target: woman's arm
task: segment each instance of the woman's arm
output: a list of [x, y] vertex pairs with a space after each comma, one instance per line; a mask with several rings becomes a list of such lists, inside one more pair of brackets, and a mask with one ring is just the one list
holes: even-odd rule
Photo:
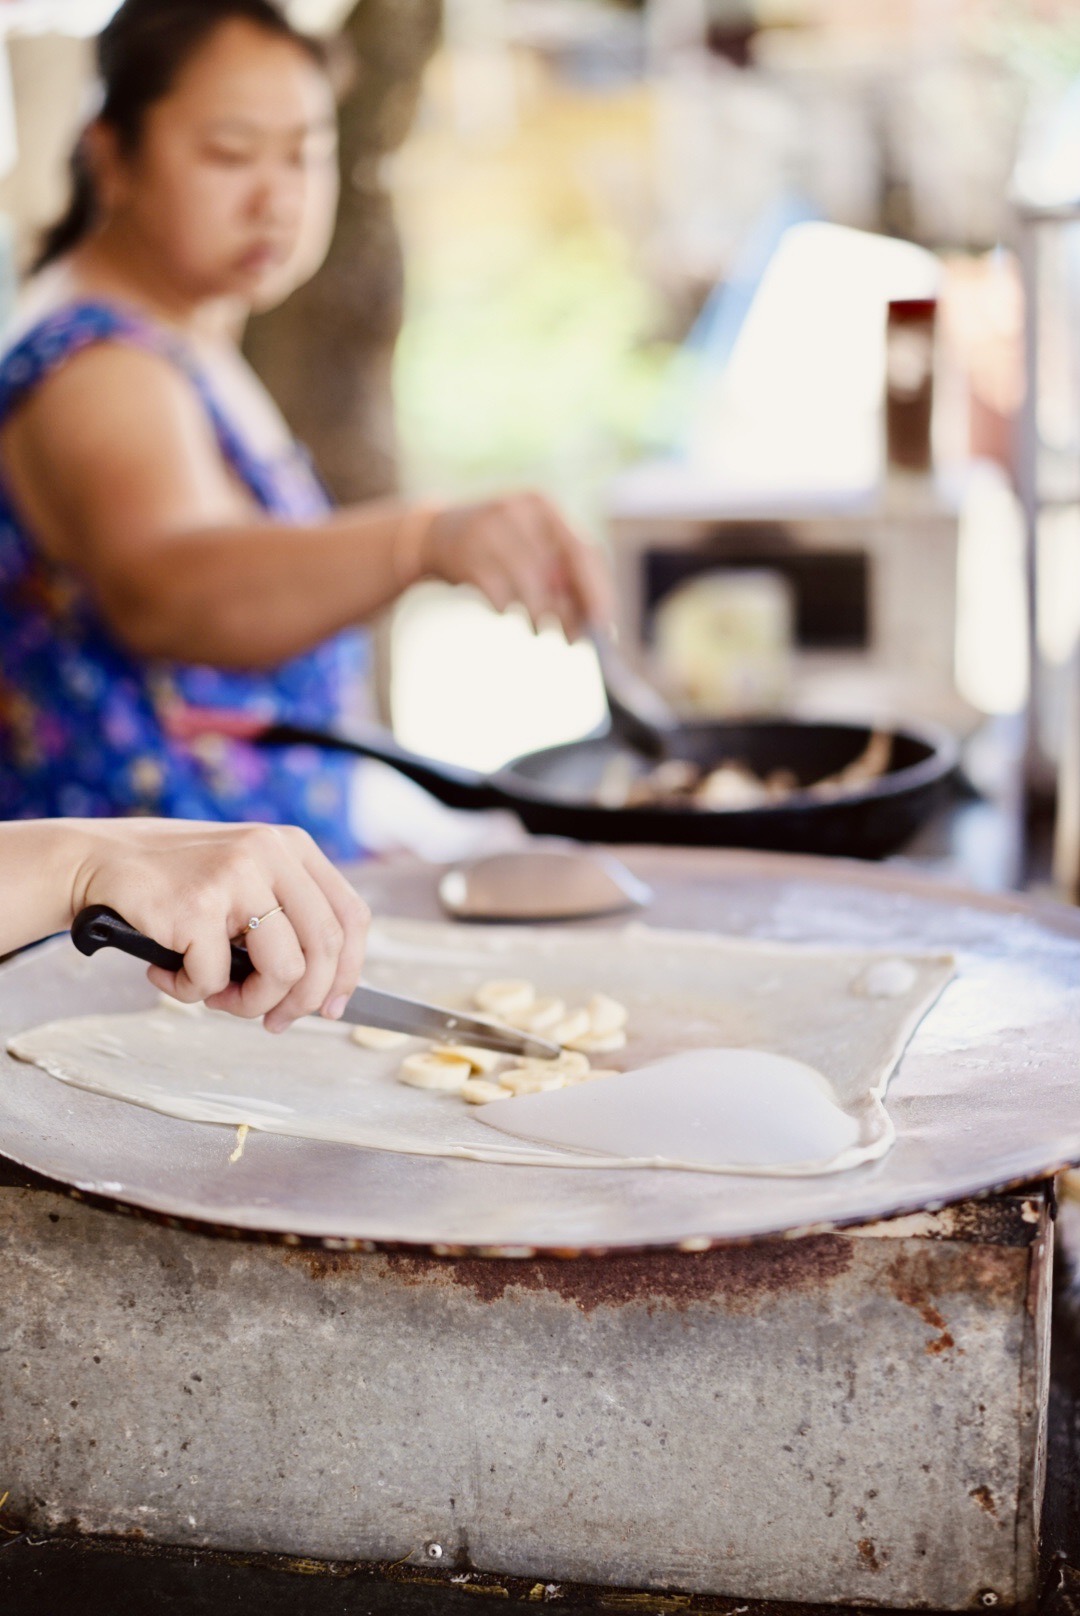
[[[359, 979], [369, 917], [367, 907], [306, 833], [295, 828], [140, 819], [114, 820], [54, 820], [0, 823], [0, 954], [70, 927], [75, 914], [89, 904], [105, 903], [154, 940], [184, 955], [184, 969], [174, 974], [151, 966], [146, 975], [159, 988], [184, 1002], [200, 1001], [244, 1017], [263, 1017], [268, 1031], [282, 1031], [299, 1016], [319, 1012], [336, 1020]], [[230, 939], [243, 931], [251, 915], [265, 916], [280, 904], [281, 910], [245, 938], [256, 970], [242, 985], [229, 983]]]
[[78, 570], [89, 582], [113, 631], [135, 654], [228, 667], [269, 667], [382, 610], [406, 587], [425, 575], [474, 584], [500, 609], [519, 599], [536, 619], [557, 615], [570, 635], [609, 612], [606, 572], [598, 557], [578, 540], [546, 500], [532, 493], [425, 514], [393, 500], [354, 508], [310, 524], [282, 523], [265, 518], [225, 465], [202, 407], [186, 378], [165, 360], [141, 350], [102, 344], [74, 358], [41, 385], [5, 427], [0, 440], [5, 472], [17, 504], [48, 555]]

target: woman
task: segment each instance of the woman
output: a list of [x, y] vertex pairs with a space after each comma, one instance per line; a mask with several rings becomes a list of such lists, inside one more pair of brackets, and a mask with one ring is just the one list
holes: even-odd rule
[[347, 819], [348, 760], [302, 750], [264, 751], [238, 738], [268, 721], [333, 726], [358, 667], [357, 626], [425, 576], [476, 585], [499, 610], [519, 600], [535, 621], [554, 613], [571, 637], [609, 609], [602, 566], [541, 496], [525, 495], [447, 509], [383, 502], [335, 513], [235, 344], [245, 316], [309, 275], [328, 245], [336, 192], [333, 99], [317, 47], [291, 28], [270, 0], [126, 0], [98, 41], [103, 105], [78, 146], [71, 211], [50, 234], [0, 370], [0, 817], [149, 813], [203, 819], [258, 819], [301, 823], [336, 857], [357, 852]]
[[[338, 1020], [360, 976], [368, 918], [367, 907], [304, 831], [290, 827], [234, 826], [143, 820], [129, 822], [55, 820], [0, 825], [0, 955], [70, 926], [75, 914], [89, 904], [106, 903], [139, 929], [184, 956], [184, 968], [176, 974], [149, 967], [150, 982], [184, 1003], [205, 1000], [209, 1006], [247, 1017], [263, 1017], [267, 1030], [281, 1033], [299, 1016], [317, 1012]], [[242, 985], [230, 984], [230, 938], [242, 932], [256, 970]]]

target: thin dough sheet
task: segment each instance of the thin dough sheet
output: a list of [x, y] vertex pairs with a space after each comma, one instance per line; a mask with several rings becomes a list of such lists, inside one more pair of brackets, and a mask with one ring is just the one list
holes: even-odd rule
[[[888, 1082], [910, 1037], [955, 972], [951, 955], [891, 955], [654, 930], [638, 925], [615, 931], [468, 929], [421, 922], [385, 921], [373, 926], [365, 975], [372, 984], [451, 1006], [465, 1006], [476, 987], [490, 977], [526, 976], [539, 990], [577, 1004], [601, 990], [629, 1006], [629, 1042], [613, 1063], [628, 1072], [682, 1051], [723, 1047], [769, 1051], [804, 1063], [825, 1077], [836, 1102], [858, 1125], [857, 1145], [835, 1161], [753, 1165], [726, 1162], [719, 1133], [714, 1161], [679, 1162], [662, 1152], [642, 1158], [574, 1151], [517, 1141], [496, 1132], [456, 1096], [416, 1090], [395, 1080], [402, 1059], [418, 1042], [387, 1052], [360, 1048], [341, 1024], [306, 1022], [275, 1038], [256, 1025], [213, 1013], [187, 1013], [170, 1006], [54, 1021], [13, 1037], [9, 1051], [61, 1081], [187, 1120], [224, 1124], [399, 1153], [575, 1168], [681, 1167], [696, 1171], [801, 1174], [840, 1170], [885, 1154], [894, 1135], [883, 1101]], [[596, 1082], [617, 1103], [619, 1076]], [[223, 1171], [235, 1140], [232, 1134], [223, 1143]]]

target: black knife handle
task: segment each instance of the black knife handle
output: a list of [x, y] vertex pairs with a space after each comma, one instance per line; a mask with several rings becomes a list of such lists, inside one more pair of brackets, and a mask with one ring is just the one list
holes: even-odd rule
[[[92, 955], [102, 948], [112, 947], [171, 972], [181, 970], [184, 962], [183, 955], [165, 947], [132, 926], [110, 907], [98, 904], [86, 907], [76, 915], [71, 930], [72, 941], [84, 955]], [[255, 969], [247, 949], [232, 941], [230, 979], [234, 982], [243, 982]]]

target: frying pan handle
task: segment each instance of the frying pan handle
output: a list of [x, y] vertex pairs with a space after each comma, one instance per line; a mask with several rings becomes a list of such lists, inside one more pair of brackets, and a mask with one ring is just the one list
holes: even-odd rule
[[[82, 953], [89, 956], [106, 947], [112, 947], [171, 972], [179, 971], [183, 966], [185, 956], [161, 945], [132, 926], [110, 907], [98, 904], [86, 907], [77, 914], [71, 928], [72, 941]], [[234, 941], [231, 946], [230, 980], [241, 983], [256, 969], [247, 950]]]
[[291, 725], [281, 724], [259, 731], [250, 737], [256, 744], [266, 746], [306, 745], [326, 750], [342, 751], [384, 763], [415, 782], [448, 807], [466, 809], [485, 809], [512, 806], [504, 792], [489, 778], [477, 772], [427, 758], [403, 748], [386, 731], [374, 730], [354, 736]]

